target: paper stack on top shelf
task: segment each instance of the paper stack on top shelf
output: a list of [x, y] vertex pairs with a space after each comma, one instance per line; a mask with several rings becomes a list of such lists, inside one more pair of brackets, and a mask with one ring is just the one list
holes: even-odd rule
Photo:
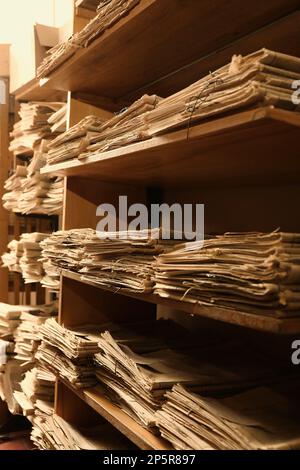
[[45, 77], [74, 54], [79, 48], [86, 47], [93, 41], [132, 10], [141, 0], [105, 0], [104, 2], [99, 0], [99, 4], [96, 15], [80, 32], [76, 33], [67, 41], [56, 46], [49, 51], [38, 69], [37, 74], [38, 78]]
[[[280, 109], [295, 111], [300, 111], [300, 107], [293, 99], [294, 83], [300, 79], [300, 59], [266, 49], [262, 49], [246, 56], [234, 55], [229, 64], [208, 75], [181, 91], [167, 98], [162, 99], [156, 96], [145, 95], [119, 114], [106, 122], [94, 127], [92, 132], [85, 132], [80, 139], [71, 140], [70, 134], [63, 135], [53, 141], [50, 145], [46, 163], [51, 164], [73, 158], [85, 159], [87, 157], [143, 140], [175, 130], [185, 128], [188, 136], [190, 127], [206, 119], [259, 107], [274, 106]], [[69, 139], [66, 146], [65, 139]]]
[[166, 393], [167, 401], [156, 414], [159, 428], [163, 437], [170, 441], [177, 450], [291, 450], [300, 448], [300, 432], [298, 399], [300, 388], [300, 382], [295, 380], [274, 386], [261, 387], [223, 398], [214, 399], [196, 395], [180, 385], [175, 385], [173, 390]]
[[203, 246], [201, 242], [191, 242], [178, 246], [174, 251], [158, 256], [155, 268], [155, 292], [160, 296], [197, 304], [236, 309], [256, 314], [270, 315], [279, 317], [298, 316], [300, 309], [300, 294], [299, 290], [300, 276], [300, 234], [275, 231], [271, 233], [229, 233], [206, 240]]

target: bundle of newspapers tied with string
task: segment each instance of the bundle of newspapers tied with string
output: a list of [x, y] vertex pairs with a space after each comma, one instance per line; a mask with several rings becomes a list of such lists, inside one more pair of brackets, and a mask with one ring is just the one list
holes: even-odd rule
[[15, 306], [1, 303], [0, 306], [0, 350], [1, 362], [0, 387], [2, 399], [6, 401], [11, 412], [14, 414], [22, 412], [19, 401], [15, 396], [15, 392], [21, 394], [22, 392], [20, 385], [23, 379], [23, 375], [35, 365], [35, 354], [37, 347], [40, 342], [38, 329], [40, 325], [45, 319], [57, 314], [57, 306], [53, 304], [34, 307], [30, 306]]
[[147, 132], [147, 126], [144, 118], [146, 114], [155, 108], [160, 99], [155, 95], [151, 96], [145, 95], [130, 106], [111, 118], [105, 121], [94, 116], [88, 116], [81, 121], [66, 132], [55, 139], [48, 145], [47, 164], [49, 165], [63, 161], [76, 158], [85, 158], [92, 153], [98, 153], [116, 148], [148, 138]]
[[171, 442], [175, 449], [180, 450], [300, 450], [300, 417], [298, 403], [300, 384], [299, 379], [262, 387], [258, 387], [236, 394], [232, 394], [224, 397], [211, 398], [196, 394], [187, 388], [178, 384], [166, 393], [166, 401], [156, 415], [157, 422], [162, 436]]
[[96, 382], [93, 358], [94, 354], [99, 351], [98, 343], [99, 337], [99, 326], [88, 325], [76, 328], [78, 329], [65, 328], [57, 323], [56, 319], [49, 319], [40, 327], [40, 336], [42, 343], [36, 354], [36, 359], [45, 367], [54, 373], [78, 388], [85, 388], [93, 386]]
[[110, 325], [110, 329], [102, 333], [99, 343], [100, 351], [95, 356], [97, 366], [96, 373], [99, 382], [105, 386], [106, 394], [128, 414], [141, 424], [157, 433], [155, 414], [165, 401], [165, 393], [178, 383], [190, 387], [194, 391], [210, 396], [217, 396], [221, 394], [230, 394], [259, 385], [292, 377], [295, 371], [292, 366], [287, 368], [285, 362], [278, 360], [274, 368], [274, 363], [258, 346], [254, 349], [252, 343], [243, 339], [231, 338], [220, 332], [213, 331], [203, 326], [200, 332], [194, 335], [170, 320], [145, 321], [124, 325]]
[[47, 234], [34, 232], [35, 233], [26, 233], [22, 234], [19, 241], [14, 240], [8, 244], [8, 249], [11, 250], [3, 255], [2, 256], [3, 267], [8, 267], [10, 271], [21, 272], [26, 284], [40, 282], [44, 275], [43, 266], [40, 260], [41, 252], [40, 242], [47, 237]]
[[22, 214], [44, 214], [46, 215], [59, 214], [62, 209], [63, 203], [63, 178], [50, 178], [37, 172], [32, 175], [28, 175], [26, 167], [17, 166], [16, 171], [9, 177], [5, 183], [4, 188], [6, 192], [3, 196], [3, 206], [7, 210]]
[[163, 297], [174, 299], [206, 306], [211, 306], [238, 310], [256, 314], [270, 315], [278, 317], [288, 317], [299, 316], [300, 306], [300, 233], [283, 233], [279, 231], [268, 233], [228, 233], [205, 240], [203, 243], [199, 241], [186, 243], [178, 246], [173, 250], [158, 257], [155, 267], [155, 293]]
[[59, 132], [64, 132], [66, 129], [66, 115], [67, 109], [65, 103], [49, 102], [31, 102], [27, 103], [21, 103], [19, 114], [20, 119], [14, 126], [14, 128], [11, 134], [12, 140], [8, 149], [16, 155], [27, 155], [31, 157], [34, 151], [43, 139], [51, 139]]
[[42, 259], [48, 260], [59, 269], [65, 269], [77, 272], [82, 275], [82, 279], [101, 286], [126, 291], [145, 293], [153, 292], [153, 264], [156, 256], [174, 246], [174, 242], [170, 240], [164, 240], [160, 229], [133, 231], [109, 232], [97, 232], [91, 229], [82, 229], [56, 232], [40, 244], [43, 248]]
[[75, 33], [68, 41], [59, 44], [48, 51], [45, 58], [37, 70], [37, 76], [40, 78], [45, 77], [72, 56], [81, 48], [86, 48], [97, 38], [131, 11], [135, 6], [139, 4], [140, 0], [99, 0], [96, 16], [79, 32]]
[[31, 310], [22, 312], [20, 319], [20, 323], [14, 333], [15, 349], [16, 359], [28, 369], [22, 377], [14, 391], [14, 398], [19, 404], [24, 415], [28, 417], [49, 415], [53, 414], [55, 377], [52, 373], [38, 363], [36, 356], [38, 349], [41, 345], [40, 330], [43, 324], [50, 318], [56, 318], [58, 312], [57, 303], [41, 306]]
[[[300, 111], [299, 107], [292, 98], [295, 80], [300, 80], [300, 59], [266, 49], [262, 49], [246, 56], [235, 55], [229, 64], [208, 75], [181, 91], [167, 98], [162, 99], [156, 96], [145, 95], [130, 106], [111, 119], [99, 125], [93, 125], [90, 134], [87, 130], [80, 140], [71, 141], [68, 133], [51, 142], [46, 162], [50, 164], [74, 158], [85, 159], [93, 155], [157, 136], [176, 130], [186, 128], [188, 137], [190, 128], [206, 119], [221, 116], [226, 113], [236, 113], [244, 110], [272, 106], [282, 109], [294, 111]], [[85, 126], [84, 121], [77, 126]]]

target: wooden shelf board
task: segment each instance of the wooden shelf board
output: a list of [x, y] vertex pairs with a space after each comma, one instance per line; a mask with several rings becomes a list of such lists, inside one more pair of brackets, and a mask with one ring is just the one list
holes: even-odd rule
[[16, 100], [21, 102], [32, 101], [67, 101], [67, 91], [51, 89], [51, 87], [41, 87], [38, 79], [34, 79], [32, 80], [10, 94], [14, 95]]
[[59, 380], [109, 422], [119, 431], [142, 450], [172, 450], [172, 446], [163, 439], [151, 433], [136, 422], [116, 405], [103, 396], [103, 392], [101, 386], [97, 386], [93, 388], [85, 390], [76, 389], [66, 380], [59, 378]]
[[269, 316], [258, 315], [236, 310], [219, 307], [196, 304], [159, 297], [157, 294], [137, 294], [129, 293], [111, 288], [103, 287], [91, 282], [82, 279], [80, 274], [72, 272], [63, 269], [62, 274], [66, 278], [83, 283], [113, 294], [134, 298], [184, 312], [193, 315], [205, 317], [210, 319], [248, 328], [255, 330], [285, 335], [300, 334], [300, 317], [286, 318], [281, 319]]
[[[215, 11], [215, 4], [209, 0], [198, 2], [194, 0], [141, 0], [139, 4], [125, 17], [115, 24], [89, 46], [81, 49], [50, 74], [47, 86], [57, 89], [83, 92], [118, 99], [130, 96], [131, 100], [141, 96], [141, 89], [157, 93], [162, 96], [166, 96], [190, 84], [195, 75], [199, 78], [220, 65], [213, 58], [220, 59], [215, 51], [219, 52], [246, 36], [246, 44], [238, 44], [233, 53], [248, 53], [263, 46], [268, 47], [276, 47], [278, 40], [278, 31], [272, 29], [263, 35], [264, 40], [255, 41], [248, 39], [248, 35], [299, 10], [298, 0], [274, 0], [270, 2], [255, 0], [250, 10], [245, 2], [237, 0], [222, 2], [218, 7], [218, 15]], [[292, 41], [290, 33], [292, 29], [291, 24], [289, 28], [280, 27], [280, 50], [290, 53], [294, 52], [298, 40]], [[229, 49], [221, 58], [221, 66], [230, 61], [232, 53]], [[201, 66], [201, 59], [205, 59], [210, 56], [209, 64]], [[184, 73], [176, 74], [175, 81], [172, 73], [183, 69]], [[296, 18], [292, 26], [297, 25]], [[239, 28], [235, 27], [238, 21]]]
[[[175, 187], [228, 184], [235, 185], [283, 181], [298, 182], [300, 174], [300, 114], [271, 108], [259, 108], [209, 121], [190, 128], [188, 140], [187, 129], [181, 130], [89, 157], [84, 160], [72, 160], [45, 167], [40, 172], [44, 174], [96, 178], [100, 181], [115, 182], [146, 186]], [[281, 165], [284, 154], [285, 164]]]

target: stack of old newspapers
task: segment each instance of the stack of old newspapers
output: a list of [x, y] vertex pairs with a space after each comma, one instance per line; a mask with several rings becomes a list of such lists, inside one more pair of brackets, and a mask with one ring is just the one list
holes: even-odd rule
[[139, 323], [124, 325], [112, 325], [108, 330], [101, 333], [99, 344], [100, 350], [94, 357], [98, 366], [96, 373], [98, 380], [104, 385], [109, 397], [138, 422], [152, 431], [157, 433], [155, 412], [160, 409], [165, 400], [165, 393], [178, 383], [189, 387], [193, 390], [208, 395], [232, 394], [237, 391], [247, 389], [257, 385], [267, 383], [293, 373], [292, 367], [288, 368], [279, 360], [275, 367], [272, 361], [257, 348], [254, 352], [252, 346], [244, 341], [233, 340], [204, 328], [201, 332], [194, 336], [170, 320], [160, 320], [154, 322], [144, 321]]
[[98, 341], [99, 339], [99, 328], [89, 325], [83, 326], [77, 329], [67, 329], [62, 326], [54, 319], [49, 319], [40, 327], [40, 336], [42, 343], [35, 356], [42, 365], [57, 375], [69, 382], [77, 388], [86, 388], [92, 386], [96, 383], [93, 359], [94, 354], [99, 351]]
[[193, 393], [185, 387], [177, 384], [166, 395], [166, 402], [156, 414], [158, 425], [162, 435], [172, 443], [175, 449], [182, 450], [300, 450], [300, 434], [298, 398], [300, 389], [300, 382], [294, 381], [263, 387], [257, 387], [238, 394], [230, 395], [223, 398], [209, 398]]
[[55, 139], [48, 145], [47, 164], [49, 165], [76, 158], [84, 159], [90, 155], [110, 150], [130, 144], [148, 138], [147, 129], [147, 125], [145, 119], [146, 114], [155, 109], [160, 99], [157, 95], [144, 95], [128, 108], [121, 111], [120, 113], [105, 121], [94, 116], [88, 116], [81, 121], [66, 132]]
[[160, 229], [124, 231], [118, 232], [97, 232], [91, 229], [73, 230], [56, 232], [42, 242], [42, 260], [50, 260], [52, 266], [73, 271], [80, 273], [83, 279], [100, 286], [134, 292], [148, 293], [153, 291], [153, 264], [157, 255], [169, 249], [175, 244], [171, 241], [162, 239], [162, 233]]
[[[12, 140], [10, 144], [9, 150], [16, 154], [29, 154], [30, 157], [37, 145], [44, 139], [51, 138], [53, 133], [62, 132], [66, 130], [66, 103], [48, 102], [30, 102], [28, 103], [21, 103], [19, 114], [20, 119], [14, 126], [14, 128], [11, 134]], [[56, 127], [58, 120], [60, 121], [60, 124]]]
[[203, 243], [199, 241], [186, 243], [178, 246], [174, 250], [159, 256], [155, 268], [155, 293], [164, 297], [202, 305], [241, 310], [256, 314], [270, 315], [280, 317], [295, 316], [299, 315], [300, 301], [299, 285], [300, 281], [300, 233], [283, 233], [279, 231], [268, 233], [228, 233], [208, 239]]
[[57, 68], [69, 58], [74, 55], [79, 48], [88, 47], [93, 41], [127, 14], [141, 1], [139, 0], [99, 0], [99, 3], [96, 16], [79, 32], [74, 34], [69, 40], [56, 46], [49, 51], [38, 69], [37, 74], [39, 78], [48, 76], [48, 74]]
[[34, 417], [31, 438], [37, 448], [44, 450], [108, 450], [128, 450], [133, 448], [132, 444], [108, 423], [103, 423], [99, 425], [86, 427], [72, 424], [55, 414], [45, 417], [39, 416]]
[[15, 173], [6, 181], [4, 187], [6, 192], [3, 196], [3, 206], [8, 210], [22, 214], [43, 214], [47, 215], [58, 214], [62, 210], [63, 202], [63, 178], [53, 178], [43, 175], [38, 171], [31, 175], [28, 175], [26, 167], [18, 166]]

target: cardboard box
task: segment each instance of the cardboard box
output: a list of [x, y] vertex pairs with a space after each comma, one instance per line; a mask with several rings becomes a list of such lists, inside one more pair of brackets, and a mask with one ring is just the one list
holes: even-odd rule
[[40, 24], [35, 24], [30, 31], [30, 35], [21, 44], [21, 41], [14, 43], [11, 49], [10, 73], [11, 81], [10, 92], [13, 93], [21, 87], [35, 78], [37, 69], [41, 63], [47, 51], [58, 43], [60, 37], [59, 28], [47, 26]]

